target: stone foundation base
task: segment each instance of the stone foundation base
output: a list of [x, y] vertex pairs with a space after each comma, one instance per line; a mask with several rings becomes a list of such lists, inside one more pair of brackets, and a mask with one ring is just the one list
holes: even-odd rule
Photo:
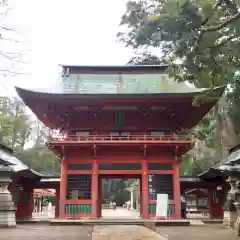
[[14, 203], [12, 201], [12, 197], [10, 193], [7, 188], [7, 184], [0, 184], [0, 227], [14, 227], [16, 226], [15, 209]]
[[15, 212], [16, 211], [0, 211], [0, 227], [16, 227]]
[[238, 215], [237, 211], [224, 211], [224, 224], [231, 228], [235, 228], [235, 225]]

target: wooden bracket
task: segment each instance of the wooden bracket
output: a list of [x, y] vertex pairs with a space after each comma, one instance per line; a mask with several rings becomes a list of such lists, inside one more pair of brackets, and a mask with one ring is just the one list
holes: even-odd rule
[[97, 119], [97, 114], [95, 113], [93, 113], [93, 116], [96, 121]]
[[177, 145], [175, 148], [175, 158], [176, 162], [178, 159], [179, 151], [179, 147]]
[[61, 163], [63, 163], [66, 157], [65, 154], [65, 150], [64, 146], [61, 147], [62, 151], [61, 158]]
[[144, 145], [143, 154], [143, 155], [144, 160], [147, 156], [147, 145]]
[[93, 146], [93, 152], [92, 157], [95, 158], [97, 157], [97, 148], [95, 144]]

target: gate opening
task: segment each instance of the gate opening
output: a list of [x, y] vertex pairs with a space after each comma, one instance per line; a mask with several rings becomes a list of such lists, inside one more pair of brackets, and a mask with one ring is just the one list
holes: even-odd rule
[[99, 175], [100, 179], [99, 184], [100, 184], [99, 188], [100, 192], [99, 211], [99, 216], [103, 218], [126, 218], [130, 219], [139, 218], [141, 215], [141, 175], [121, 175], [117, 176], [107, 175]]

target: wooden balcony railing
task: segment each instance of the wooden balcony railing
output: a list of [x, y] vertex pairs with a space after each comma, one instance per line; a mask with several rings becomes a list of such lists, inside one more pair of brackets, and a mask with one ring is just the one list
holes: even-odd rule
[[153, 142], [157, 143], [176, 142], [192, 142], [192, 137], [189, 135], [163, 135], [159, 136], [141, 135], [118, 136], [100, 135], [90, 135], [86, 136], [68, 135], [66, 136], [60, 135], [56, 136], [54, 136], [50, 137], [49, 141], [53, 143], [55, 142], [59, 142], [63, 141], [67, 143], [67, 142], [92, 143], [115, 143], [119, 142], [126, 143], [139, 143], [137, 142], [145, 143], [149, 143]]

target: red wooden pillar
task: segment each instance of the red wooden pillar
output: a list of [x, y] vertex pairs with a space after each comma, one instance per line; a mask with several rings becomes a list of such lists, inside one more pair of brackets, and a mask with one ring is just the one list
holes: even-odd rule
[[59, 217], [60, 219], [64, 219], [65, 215], [65, 207], [66, 195], [67, 173], [67, 165], [65, 161], [63, 159], [61, 166], [61, 174], [60, 189], [59, 206]]
[[148, 180], [148, 164], [146, 160], [143, 160], [142, 165], [142, 202], [141, 200], [142, 206], [142, 217], [145, 218], [149, 218], [148, 209], [148, 195], [149, 191]]
[[98, 177], [98, 200], [97, 213], [97, 217], [100, 218], [101, 216], [101, 207], [102, 193], [102, 180], [99, 174]]
[[224, 208], [223, 208], [225, 200], [225, 194], [224, 189], [217, 191], [218, 202], [217, 209], [218, 209], [217, 212], [218, 213], [217, 216], [218, 219], [223, 219], [224, 217]]
[[31, 187], [27, 189], [28, 195], [27, 193], [28, 197], [28, 218], [31, 219], [32, 217], [33, 212], [34, 208], [34, 189]]
[[56, 188], [56, 192], [55, 199], [56, 197], [55, 210], [55, 218], [59, 218], [59, 208], [60, 194], [60, 186]]
[[16, 220], [28, 220], [32, 218], [33, 209], [34, 207], [33, 188], [30, 186], [25, 186], [20, 190], [18, 200], [16, 204]]
[[223, 219], [223, 207], [222, 207], [224, 199], [224, 193], [221, 189], [221, 191], [217, 191], [217, 189], [210, 188], [209, 190], [208, 188], [208, 200], [209, 214], [211, 219]]
[[174, 164], [173, 162], [173, 171], [174, 169], [173, 176], [173, 186], [174, 196], [175, 212], [175, 218], [177, 219], [181, 219], [181, 201], [180, 184], [179, 167], [179, 162], [175, 162]]
[[209, 213], [210, 219], [213, 219], [213, 189], [211, 188], [209, 189], [208, 190], [208, 203]]
[[93, 163], [92, 184], [92, 188], [91, 190], [92, 192], [92, 212], [91, 217], [94, 218], [98, 218], [99, 216], [99, 206], [100, 202], [99, 195], [99, 181], [98, 168], [98, 164], [96, 160], [94, 160]]
[[142, 208], [143, 210], [142, 205], [142, 178], [140, 178], [140, 195], [139, 193], [140, 197], [139, 196], [140, 200], [139, 203], [140, 201], [140, 217], [142, 217]]

